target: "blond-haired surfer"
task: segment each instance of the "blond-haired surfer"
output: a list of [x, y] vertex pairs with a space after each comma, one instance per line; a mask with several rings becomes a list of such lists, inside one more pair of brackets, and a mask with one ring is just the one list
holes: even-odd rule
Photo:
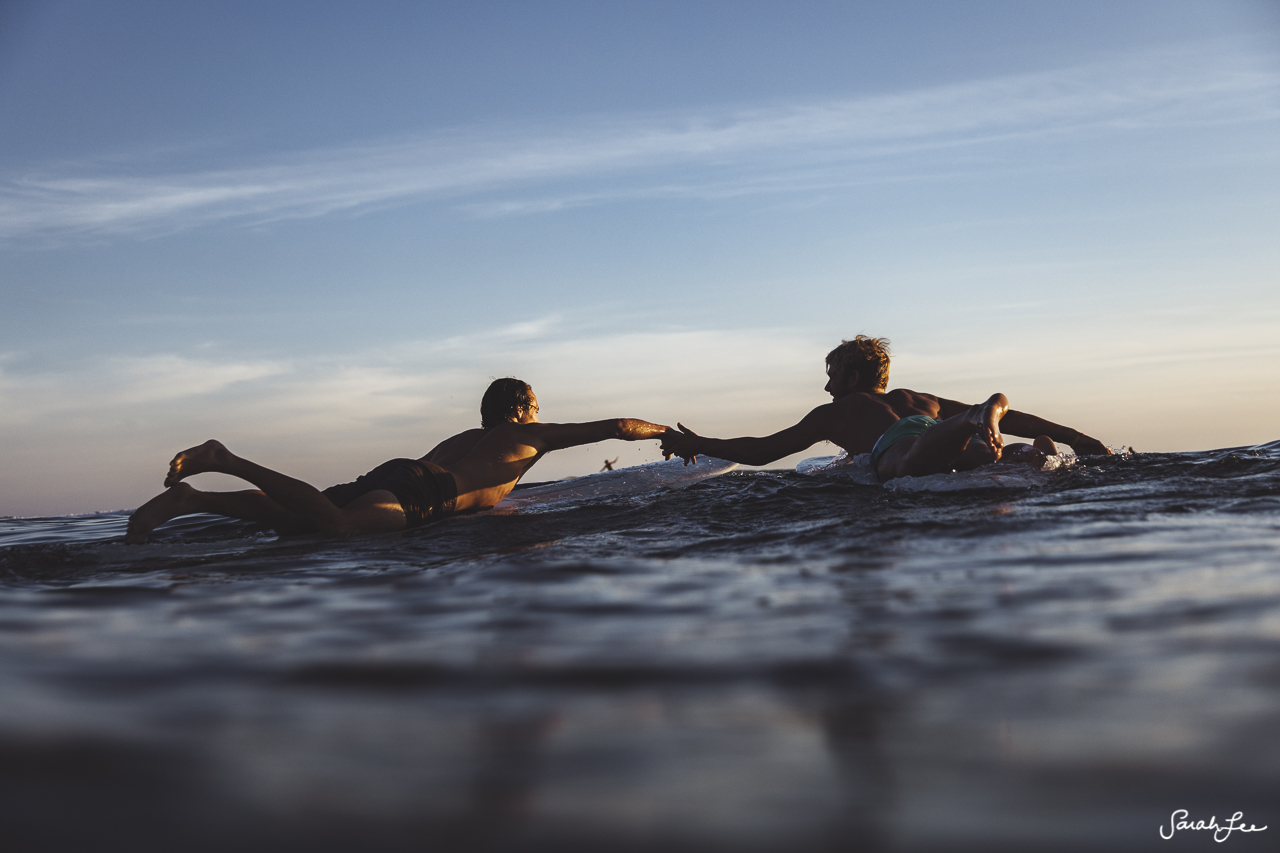
[[[662, 437], [663, 455], [683, 457], [688, 464], [702, 454], [750, 465], [765, 465], [823, 441], [832, 441], [851, 455], [874, 452], [886, 433], [888, 437], [876, 458], [882, 479], [972, 467], [1001, 458], [1002, 432], [1036, 439], [1035, 451], [1054, 452], [1054, 442], [1066, 444], [1080, 454], [1111, 454], [1107, 446], [1083, 433], [1030, 414], [1011, 410], [1003, 395], [995, 395], [978, 407], [907, 389], [887, 390], [890, 360], [887, 339], [859, 335], [832, 350], [825, 359], [828, 379], [825, 388], [834, 401], [814, 409], [794, 425], [768, 436], [721, 439], [700, 436], [683, 425]], [[1031, 446], [1015, 454], [1031, 462]], [[943, 430], [924, 437], [929, 429]], [[984, 440], [972, 440], [976, 433]]]

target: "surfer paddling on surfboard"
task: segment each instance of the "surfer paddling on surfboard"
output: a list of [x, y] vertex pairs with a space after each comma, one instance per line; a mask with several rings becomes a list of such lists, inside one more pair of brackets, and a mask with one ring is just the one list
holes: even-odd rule
[[[491, 508], [505, 497], [526, 472], [547, 452], [612, 439], [633, 441], [657, 438], [674, 431], [666, 426], [628, 418], [569, 424], [539, 423], [539, 402], [527, 383], [511, 378], [494, 380], [485, 393], [481, 405], [482, 428], [468, 430], [443, 441], [421, 459], [393, 459], [352, 482], [322, 490], [237, 456], [220, 443], [212, 440], [182, 452], [172, 460], [164, 484], [168, 489], [135, 511], [129, 519], [126, 542], [139, 544], [158, 525], [177, 516], [195, 513], [211, 513], [263, 524], [282, 534], [308, 533], [338, 536], [406, 530], [449, 515]], [[257, 490], [202, 493], [183, 480], [204, 471], [236, 476], [256, 486]]]
[[[769, 436], [719, 439], [700, 436], [683, 425], [661, 438], [664, 457], [681, 456], [687, 464], [703, 454], [750, 465], [765, 465], [825, 440], [842, 447], [850, 455], [872, 453], [873, 465], [882, 480], [975, 468], [1002, 458], [1039, 466], [1047, 454], [1056, 453], [1055, 441], [1066, 444], [1082, 455], [1109, 455], [1111, 451], [1097, 439], [1030, 414], [1009, 409], [1007, 399], [998, 393], [977, 407], [906, 389], [886, 391], [889, 371], [888, 339], [859, 336], [843, 343], [826, 356], [828, 381], [825, 388], [834, 402], [815, 408], [796, 424]], [[1035, 438], [1035, 445], [1003, 445], [1002, 431], [1015, 435]]]

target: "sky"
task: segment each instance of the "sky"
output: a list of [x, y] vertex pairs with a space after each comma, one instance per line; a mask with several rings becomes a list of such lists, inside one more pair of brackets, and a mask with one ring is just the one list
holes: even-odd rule
[[[421, 455], [451, 433], [478, 425], [479, 399], [491, 377], [515, 375], [533, 384], [547, 422], [639, 417], [722, 436], [772, 433], [826, 401], [823, 356], [860, 332], [892, 340], [891, 384], [972, 402], [1001, 390], [1015, 406], [1138, 452], [1204, 450], [1280, 439], [1280, 1], [1013, 2], [249, 3], [0, 1], [0, 515], [57, 515], [129, 508], [156, 494], [174, 452], [215, 436], [240, 454], [322, 486], [350, 480], [389, 457]], [[610, 443], [551, 454], [528, 477], [547, 480], [657, 459], [657, 443]], [[242, 488], [231, 478], [201, 474], [197, 487]], [[836, 450], [824, 444], [777, 464]]]

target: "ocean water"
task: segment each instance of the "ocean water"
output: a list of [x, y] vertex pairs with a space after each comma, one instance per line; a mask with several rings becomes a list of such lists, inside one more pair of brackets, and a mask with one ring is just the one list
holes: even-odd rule
[[[144, 546], [121, 545], [126, 513], [0, 520], [0, 848], [7, 850], [1074, 850], [1275, 849], [1280, 845], [1280, 441], [1251, 448], [1075, 460], [1003, 483], [975, 474], [886, 489], [837, 472], [737, 471], [683, 488], [455, 519], [411, 533], [340, 541], [288, 539], [209, 515], [174, 520]], [[1181, 830], [1165, 841], [1174, 809], [1224, 825], [1235, 811], [1264, 832], [1230, 834], [1219, 848], [1209, 831]]]

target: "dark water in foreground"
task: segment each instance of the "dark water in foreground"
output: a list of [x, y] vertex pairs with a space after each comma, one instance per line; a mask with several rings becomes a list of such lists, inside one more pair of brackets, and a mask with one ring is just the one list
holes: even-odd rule
[[[1087, 850], [1276, 849], [1280, 844], [1280, 441], [1248, 449], [1096, 459], [1044, 475], [1032, 489], [908, 493], [790, 472], [731, 473], [685, 489], [524, 514], [457, 519], [411, 534], [341, 542], [283, 539], [203, 515], [173, 522], [151, 546], [118, 545], [124, 514], [0, 522], [0, 848], [176, 850]], [[1267, 831], [1214, 842], [1209, 831], [1158, 836], [1174, 808], [1223, 823], [1235, 811]]]

